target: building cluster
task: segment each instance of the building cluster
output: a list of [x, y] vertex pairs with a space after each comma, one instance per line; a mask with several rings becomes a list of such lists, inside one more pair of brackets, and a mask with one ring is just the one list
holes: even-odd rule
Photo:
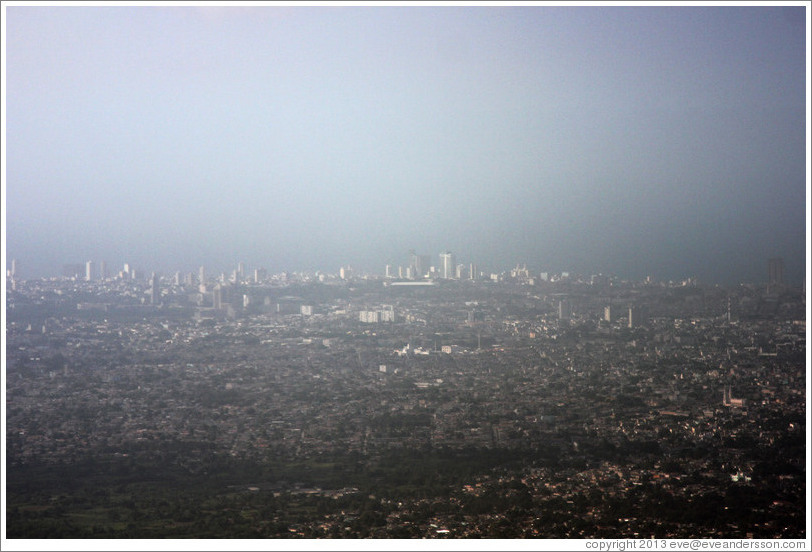
[[[483, 507], [486, 496], [526, 505], [509, 522], [521, 536], [701, 536], [706, 529], [703, 520], [656, 512], [664, 503], [699, 504], [733, 491], [754, 497], [757, 512], [739, 520], [724, 518], [716, 533], [731, 536], [791, 536], [803, 526], [806, 357], [805, 294], [773, 282], [769, 286], [705, 287], [691, 283], [622, 282], [602, 276], [583, 278], [568, 274], [536, 277], [519, 267], [497, 278], [463, 279], [451, 253], [444, 253], [436, 270], [420, 255], [412, 254], [402, 283], [388, 278], [353, 280], [325, 275], [246, 276], [241, 265], [231, 279], [208, 279], [205, 273], [175, 279], [124, 277], [18, 281], [7, 297], [7, 469], [35, 462], [66, 462], [86, 456], [161, 454], [167, 443], [186, 443], [186, 454], [171, 459], [194, 473], [212, 451], [260, 463], [273, 455], [307, 459], [335, 453], [356, 453], [370, 462], [390, 450], [512, 450], [543, 455], [507, 470], [483, 473], [442, 495], [388, 502], [386, 518], [371, 535], [391, 536], [410, 519], [416, 536], [491, 536], [507, 520], [505, 511]], [[347, 526], [346, 516], [325, 516], [296, 524], [296, 535], [317, 536]], [[409, 278], [437, 270], [439, 282], [416, 282]]]

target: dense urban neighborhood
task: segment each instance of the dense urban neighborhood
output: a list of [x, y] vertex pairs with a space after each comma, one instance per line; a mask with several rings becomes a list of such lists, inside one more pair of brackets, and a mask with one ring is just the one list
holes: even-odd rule
[[79, 277], [7, 281], [6, 374], [7, 529], [9, 538], [71, 537], [412, 538], [666, 538], [671, 537], [804, 538], [806, 514], [806, 290], [783, 285], [715, 286], [695, 282], [626, 281], [605, 275], [540, 274], [517, 268], [479, 278], [354, 275], [348, 270], [336, 275], [295, 273], [207, 278], [204, 272], [171, 278], [133, 274], [91, 279]]

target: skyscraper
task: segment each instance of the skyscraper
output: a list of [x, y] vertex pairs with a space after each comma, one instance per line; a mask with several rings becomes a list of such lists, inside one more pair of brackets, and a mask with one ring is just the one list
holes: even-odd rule
[[775, 258], [770, 258], [768, 261], [768, 282], [771, 289], [777, 286], [782, 286], [784, 282], [784, 266], [783, 259], [779, 257]]
[[212, 304], [213, 308], [219, 310], [223, 308], [223, 288], [221, 284], [216, 284], [213, 291], [212, 296]]
[[641, 326], [644, 322], [647, 316], [643, 308], [639, 306], [630, 306], [628, 312], [628, 328], [637, 328]]
[[420, 263], [419, 257], [413, 248], [409, 253], [409, 264], [407, 268], [407, 278], [415, 278], [418, 272], [417, 268]]
[[150, 286], [150, 305], [156, 305], [160, 298], [160, 292], [158, 284], [158, 278], [155, 272], [151, 273]]
[[430, 265], [430, 255], [418, 255], [413, 248], [410, 252], [409, 266], [407, 267], [411, 273], [407, 277], [414, 279], [423, 278], [428, 273]]
[[85, 268], [85, 277], [86, 281], [92, 281], [95, 276], [95, 263], [92, 261], [87, 261]]
[[452, 279], [455, 277], [456, 265], [456, 260], [454, 254], [449, 251], [440, 253], [440, 277], [444, 279]]

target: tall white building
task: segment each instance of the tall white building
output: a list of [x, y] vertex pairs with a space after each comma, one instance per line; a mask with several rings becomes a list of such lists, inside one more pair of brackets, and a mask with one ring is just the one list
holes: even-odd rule
[[456, 267], [456, 260], [454, 254], [448, 251], [440, 254], [440, 277], [444, 279], [452, 279], [455, 277]]
[[92, 281], [95, 276], [95, 263], [92, 261], [86, 261], [85, 279], [88, 281]]

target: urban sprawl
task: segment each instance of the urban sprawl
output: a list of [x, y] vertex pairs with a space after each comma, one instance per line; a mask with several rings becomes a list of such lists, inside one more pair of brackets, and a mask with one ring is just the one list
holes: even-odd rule
[[335, 274], [250, 272], [241, 264], [229, 275], [140, 273], [127, 266], [112, 276], [95, 263], [68, 265], [60, 278], [20, 280], [13, 262], [6, 276], [6, 373], [7, 528], [9, 537], [66, 537], [513, 538], [658, 537], [803, 538], [805, 525], [806, 353], [805, 289], [784, 284], [781, 259], [766, 261], [764, 283], [723, 287], [695, 282], [626, 281], [612, 276], [531, 272], [523, 266], [490, 275], [457, 263], [451, 253], [441, 253], [437, 267], [413, 251], [402, 267], [387, 266], [383, 276], [356, 274], [347, 266]]

